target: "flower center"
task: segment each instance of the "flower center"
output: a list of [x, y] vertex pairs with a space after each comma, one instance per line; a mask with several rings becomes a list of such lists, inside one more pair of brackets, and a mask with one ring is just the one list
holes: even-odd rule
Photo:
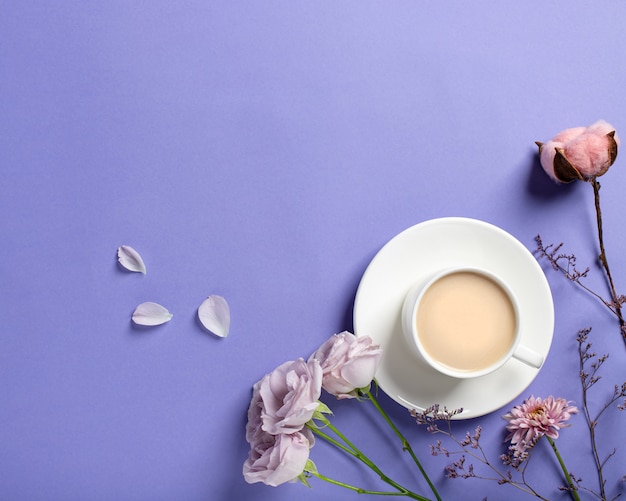
[[531, 419], [535, 419], [533, 420], [539, 419], [545, 414], [545, 410], [543, 406], [540, 405], [529, 411], [528, 416]]

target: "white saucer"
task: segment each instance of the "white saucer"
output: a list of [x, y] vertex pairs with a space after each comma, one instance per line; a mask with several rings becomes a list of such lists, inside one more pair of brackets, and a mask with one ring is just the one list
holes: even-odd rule
[[376, 378], [382, 390], [398, 403], [409, 409], [423, 410], [434, 404], [464, 411], [454, 419], [466, 419], [484, 415], [503, 407], [521, 394], [537, 376], [539, 370], [512, 359], [495, 372], [478, 378], [458, 380], [439, 373], [419, 360], [406, 341], [401, 329], [400, 314], [404, 298], [410, 286], [444, 268], [452, 266], [475, 266], [490, 270], [507, 282], [518, 298], [520, 310], [521, 343], [546, 357], [552, 341], [554, 324], [554, 310], [551, 292], [544, 273], [534, 257], [520, 242], [504, 230], [485, 222], [466, 218], [451, 217], [427, 221], [409, 228], [391, 239], [378, 253], [365, 271], [356, 294], [354, 310], [354, 329], [357, 336], [369, 336], [383, 348], [383, 357]]

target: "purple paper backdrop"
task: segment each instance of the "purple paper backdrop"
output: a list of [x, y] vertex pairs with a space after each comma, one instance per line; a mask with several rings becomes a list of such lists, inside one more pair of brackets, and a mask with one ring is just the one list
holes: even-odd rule
[[[240, 471], [248, 451], [243, 432], [252, 383], [284, 361], [308, 355], [331, 334], [352, 328], [353, 296], [367, 264], [385, 242], [407, 227], [438, 216], [463, 216], [486, 220], [510, 232], [532, 251], [536, 233], [576, 253], [581, 267], [592, 266], [588, 283], [604, 293], [605, 285], [596, 264], [595, 221], [591, 188], [583, 183], [556, 187], [537, 164], [535, 140], [546, 140], [564, 128], [606, 119], [626, 135], [625, 5], [618, 2], [530, 2], [502, 5], [491, 2], [241, 2], [159, 2], [1, 2], [0, 14], [0, 500], [280, 500], [355, 499], [359, 496], [315, 480], [310, 489], [294, 483], [275, 488], [245, 484]], [[580, 404], [575, 333], [593, 324], [592, 342], [599, 353], [611, 352], [593, 401], [601, 402], [614, 384], [623, 382], [626, 351], [613, 318], [601, 304], [543, 264], [555, 299], [555, 338], [544, 368], [516, 405], [531, 394], [561, 396]], [[330, 401], [339, 424], [397, 479], [427, 493], [410, 460], [366, 404]], [[410, 440], [446, 499], [523, 499], [519, 491], [481, 480], [445, 480], [443, 467], [451, 461], [428, 454], [435, 439], [413, 423], [405, 410], [383, 396], [381, 402]], [[626, 237], [623, 231], [624, 158], [601, 180], [607, 250], [620, 290], [626, 288]], [[598, 427], [604, 454], [617, 445], [618, 454], [606, 467], [608, 494], [622, 493], [626, 452], [624, 416], [612, 408]], [[569, 467], [597, 489], [583, 416], [577, 415], [557, 443]], [[311, 451], [319, 470], [364, 487], [382, 488], [376, 477], [322, 442]], [[196, 320], [196, 308], [210, 294], [224, 295], [232, 306], [231, 336], [220, 340], [203, 331]], [[544, 443], [531, 468], [536, 485], [549, 499], [567, 499], [554, 455]], [[459, 435], [482, 424], [485, 448], [495, 462], [503, 451], [505, 409], [455, 426]], [[143, 301], [159, 301], [175, 315], [170, 323], [150, 330], [133, 328], [129, 315]], [[149, 272], [144, 277], [118, 268], [115, 251], [122, 244], [132, 245], [143, 255]]]

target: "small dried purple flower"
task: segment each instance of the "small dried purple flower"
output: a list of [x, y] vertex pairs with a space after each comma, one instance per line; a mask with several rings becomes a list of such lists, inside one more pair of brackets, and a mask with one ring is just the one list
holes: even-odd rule
[[531, 396], [522, 404], [514, 408], [502, 417], [509, 422], [506, 427], [510, 433], [505, 440], [510, 440], [512, 445], [521, 452], [535, 444], [538, 439], [544, 435], [554, 439], [558, 438], [560, 428], [570, 426], [566, 423], [572, 415], [577, 413], [578, 409], [574, 406], [569, 405], [569, 402], [562, 398], [556, 398], [550, 396], [543, 400], [538, 397]]

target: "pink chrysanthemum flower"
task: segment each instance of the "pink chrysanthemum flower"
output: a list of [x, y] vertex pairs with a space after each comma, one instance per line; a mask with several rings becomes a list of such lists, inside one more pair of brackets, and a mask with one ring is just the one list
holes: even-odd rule
[[512, 445], [521, 451], [533, 446], [544, 434], [553, 439], [558, 438], [560, 428], [570, 426], [566, 423], [572, 415], [577, 413], [578, 409], [563, 398], [555, 398], [551, 395], [544, 400], [530, 396], [523, 404], [514, 407], [510, 412], [502, 417], [509, 422], [506, 427], [510, 433], [505, 440], [510, 440]]

